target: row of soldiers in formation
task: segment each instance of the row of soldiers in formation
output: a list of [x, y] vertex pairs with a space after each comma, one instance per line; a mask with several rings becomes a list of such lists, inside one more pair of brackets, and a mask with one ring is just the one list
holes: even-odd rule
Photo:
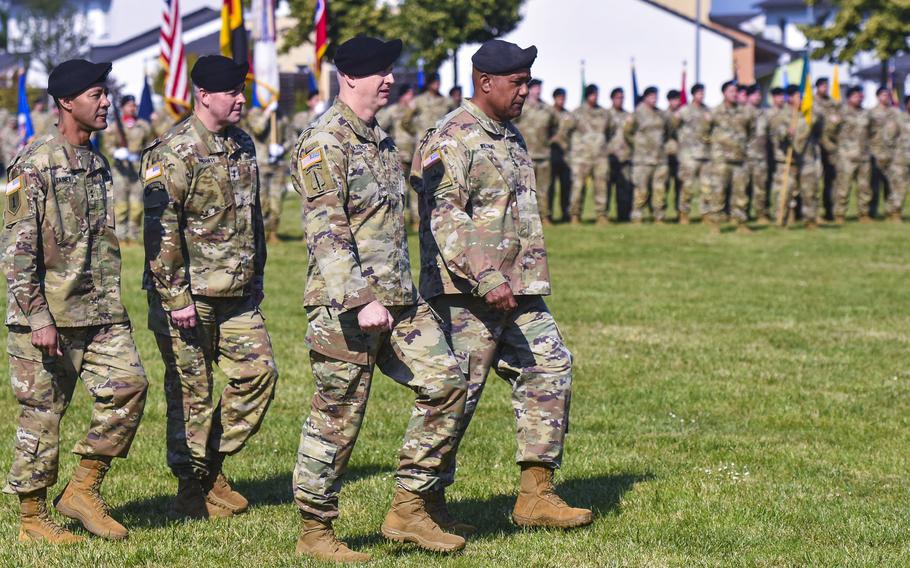
[[[521, 488], [511, 515], [517, 526], [571, 528], [592, 523], [592, 511], [568, 506], [554, 491], [553, 474], [562, 461], [572, 383], [572, 357], [544, 300], [551, 289], [531, 156], [512, 120], [519, 115], [537, 50], [497, 40], [487, 42], [473, 55], [475, 96], [447, 115], [415, 148], [411, 184], [419, 198], [421, 263], [419, 288], [413, 283], [404, 214], [407, 190], [396, 145], [375, 121], [394, 81], [391, 70], [403, 43], [358, 36], [337, 48], [340, 92], [332, 107], [300, 133], [290, 157], [292, 181], [301, 198], [308, 262], [304, 301], [308, 323], [305, 340], [316, 385], [308, 417], [304, 423], [293, 478], [294, 500], [303, 518], [296, 551], [323, 560], [350, 562], [370, 559], [338, 540], [333, 529], [343, 477], [363, 420], [375, 366], [414, 392], [415, 398], [399, 456], [395, 495], [381, 528], [383, 536], [438, 552], [459, 551], [476, 528], [450, 515], [444, 491], [455, 481], [456, 456], [491, 368], [511, 384]], [[4, 492], [19, 495], [21, 541], [68, 543], [83, 540], [54, 521], [46, 502], [48, 489], [57, 482], [60, 444], [59, 426], [78, 380], [86, 384], [93, 405], [89, 430], [73, 451], [80, 457], [75, 472], [52, 505], [99, 537], [122, 540], [129, 532], [112, 515], [99, 490], [114, 458], [127, 456], [143, 414], [148, 384], [121, 298], [120, 253], [114, 179], [108, 161], [88, 143], [92, 134], [110, 127], [106, 83], [112, 64], [70, 59], [50, 72], [48, 89], [59, 111], [55, 127], [19, 152], [9, 165], [4, 206], [3, 252], [8, 288], [6, 317], [11, 384], [19, 406], [13, 458]], [[138, 150], [145, 262], [142, 284], [148, 299], [148, 322], [164, 364], [167, 464], [179, 482], [171, 513], [190, 518], [231, 517], [250, 506], [222, 472], [226, 458], [237, 455], [260, 427], [275, 392], [278, 370], [262, 311], [266, 263], [265, 190], [255, 139], [240, 128], [247, 66], [216, 54], [199, 58], [191, 72], [195, 104], [192, 114]], [[214, 364], [229, 377], [219, 399], [212, 397]], [[115, 159], [130, 161], [129, 146], [120, 145]], [[273, 160], [283, 152], [266, 148]]]
[[[730, 218], [745, 232], [749, 218], [767, 225], [781, 203], [772, 206], [773, 197], [788, 193], [784, 207], [788, 217], [797, 212], [810, 228], [818, 225], [820, 201], [826, 208], [826, 217], [843, 224], [854, 187], [860, 222], [868, 222], [874, 215], [874, 193], [886, 198], [885, 211], [889, 219], [900, 221], [910, 175], [910, 158], [905, 150], [910, 144], [910, 115], [894, 109], [888, 89], [878, 89], [876, 107], [864, 111], [862, 88], [850, 87], [843, 105], [829, 97], [827, 77], [816, 81], [814, 103], [808, 118], [799, 109], [801, 101], [798, 87], [772, 88], [767, 109], [760, 86], [726, 83], [722, 86], [723, 102], [713, 109], [704, 105], [705, 87], [698, 83], [691, 88], [692, 101], [683, 106], [679, 90], [667, 93], [668, 108], [659, 110], [657, 88], [647, 87], [633, 113], [624, 109], [625, 93], [620, 87], [610, 91], [610, 108], [600, 107], [597, 85], [586, 86], [583, 105], [571, 112], [565, 108], [566, 92], [556, 88], [551, 106], [540, 99], [541, 81], [532, 79], [522, 115], [515, 121], [524, 137], [535, 166], [541, 217], [546, 225], [553, 221], [557, 186], [562, 220], [580, 223], [587, 189], [592, 191], [597, 223], [608, 224], [611, 198], [615, 199], [618, 213], [640, 224], [649, 208], [656, 223], [666, 220], [669, 193], [674, 190], [679, 223], [689, 224], [693, 198], [697, 197], [704, 220], [717, 230], [721, 221]], [[401, 150], [403, 169], [410, 171], [411, 149], [419, 138], [452, 108], [432, 84], [427, 92], [413, 99], [409, 85], [400, 87], [401, 100], [379, 114]], [[406, 122], [416, 114], [418, 121], [416, 130]]]

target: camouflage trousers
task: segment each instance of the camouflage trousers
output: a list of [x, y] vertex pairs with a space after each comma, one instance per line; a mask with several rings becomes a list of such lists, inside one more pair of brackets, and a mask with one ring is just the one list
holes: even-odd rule
[[287, 175], [283, 168], [268, 165], [260, 167], [260, 175], [261, 187], [260, 199], [263, 215], [264, 227], [267, 235], [277, 233], [280, 223], [280, 219], [283, 207], [283, 201], [287, 188]]
[[748, 183], [748, 173], [744, 162], [712, 161], [710, 168], [710, 178], [709, 185], [711, 193], [710, 200], [710, 208], [707, 214], [717, 218], [721, 216], [725, 208], [725, 204], [727, 188], [730, 188], [730, 216], [736, 223], [744, 223], [747, 219], [746, 209], [748, 205], [747, 187]]
[[115, 234], [121, 242], [126, 239], [137, 241], [141, 233], [141, 227], [143, 212], [143, 189], [139, 181], [138, 174], [139, 162], [132, 163], [133, 169], [129, 168], [129, 163], [115, 162], [111, 170], [113, 185], [114, 213], [115, 221]]
[[405, 182], [405, 198], [408, 215], [408, 222], [415, 226], [419, 224], [420, 218], [418, 208], [419, 196], [413, 189], [410, 182], [410, 174], [412, 163], [408, 160], [401, 159], [404, 156], [401, 156], [400, 161]]
[[605, 209], [609, 212], [611, 199], [616, 203], [618, 219], [622, 220], [630, 215], [633, 205], [634, 197], [632, 179], [632, 165], [630, 161], [621, 161], [614, 155], [609, 155], [608, 188], [607, 200]]
[[889, 175], [891, 182], [891, 192], [887, 204], [886, 212], [890, 215], [901, 215], [907, 191], [910, 181], [910, 164], [902, 163], [902, 160], [894, 160], [890, 166]]
[[303, 425], [293, 479], [295, 502], [303, 513], [324, 519], [338, 517], [338, 497], [351, 453], [357, 440], [367, 406], [374, 367], [378, 366], [383, 373], [414, 391], [416, 397], [399, 455], [398, 485], [412, 492], [423, 492], [439, 487], [440, 472], [452, 468], [459, 424], [464, 410], [466, 391], [465, 381], [436, 316], [427, 304], [390, 308], [395, 321], [392, 332], [370, 333], [361, 331], [357, 322], [357, 310], [342, 311], [326, 306], [307, 307], [308, 321], [307, 339], [316, 389], [311, 402], [310, 414]]
[[[278, 372], [264, 318], [249, 297], [221, 298], [193, 296], [198, 324], [192, 329], [179, 329], [172, 324], [168, 315], [162, 308], [157, 294], [149, 292], [149, 328], [154, 332], [165, 367], [164, 386], [167, 409], [167, 464], [177, 478], [202, 478], [208, 475], [210, 465], [223, 454], [236, 454], [258, 430], [274, 395]], [[216, 406], [213, 400], [213, 367], [216, 363], [229, 379]]]
[[541, 219], [548, 219], [551, 217], [550, 204], [550, 192], [552, 177], [552, 167], [550, 158], [533, 159], [533, 164], [535, 176], [535, 186], [537, 194], [538, 207]]
[[[787, 200], [787, 208], [793, 208], [796, 204], [796, 198], [800, 197], [802, 218], [806, 221], [818, 221], [819, 184], [822, 173], [820, 160], [811, 160], [804, 163], [794, 159], [788, 173], [783, 162], [778, 162], [775, 169], [774, 192], [780, 200], [785, 183], [789, 190]], [[776, 205], [780, 208], [780, 202]]]
[[768, 197], [769, 169], [767, 161], [761, 160], [746, 160], [746, 170], [749, 183], [751, 187], [751, 196], [753, 213], [756, 218], [768, 216]]
[[650, 199], [652, 213], [655, 220], [664, 220], [666, 205], [666, 188], [668, 173], [668, 166], [666, 162], [659, 164], [652, 164], [632, 163], [632, 174], [634, 190], [634, 198], [633, 209], [631, 213], [631, 220], [636, 221], [641, 220], [643, 216], [643, 211], [647, 206]]
[[583, 209], [586, 187], [589, 177], [592, 183], [591, 187], [594, 197], [595, 210], [598, 217], [603, 217], [607, 216], [608, 197], [607, 186], [610, 172], [608, 156], [604, 155], [590, 158], [573, 154], [571, 158], [572, 186], [570, 204], [570, 215], [580, 217]]
[[[454, 351], [467, 377], [468, 396], [463, 419], [460, 423], [458, 441], [462, 440], [475, 411], [491, 367], [512, 386], [512, 410], [516, 418], [516, 462], [543, 463], [558, 467], [561, 463], [565, 436], [567, 432], [572, 380], [572, 357], [555, 322], [541, 296], [517, 296], [518, 308], [507, 315], [489, 308], [482, 298], [466, 295], [443, 295], [430, 300], [444, 320], [446, 330], [450, 335]], [[446, 487], [454, 482], [456, 464], [454, 458], [441, 478]]]
[[60, 436], [60, 422], [72, 399], [77, 381], [81, 379], [93, 401], [91, 420], [87, 434], [72, 450], [76, 455], [87, 456], [126, 457], [136, 433], [144, 408], [148, 383], [131, 334], [130, 324], [126, 322], [97, 326], [58, 329], [63, 357], [49, 356], [31, 344], [31, 328], [11, 325], [8, 336], [9, 365], [13, 392], [20, 406], [13, 459], [4, 493], [28, 493], [54, 485], [58, 476]]
[[691, 213], [691, 203], [696, 185], [700, 186], [700, 211], [704, 214], [710, 211], [711, 196], [709, 175], [710, 169], [708, 160], [699, 159], [681, 153], [679, 175], [681, 187], [678, 193], [678, 206], [680, 213]]
[[859, 161], [841, 159], [836, 162], [836, 175], [835, 179], [836, 193], [835, 216], [845, 216], [850, 194], [854, 182], [857, 188], [857, 207], [859, 215], [869, 215], [872, 200], [871, 177], [871, 164], [869, 160]]

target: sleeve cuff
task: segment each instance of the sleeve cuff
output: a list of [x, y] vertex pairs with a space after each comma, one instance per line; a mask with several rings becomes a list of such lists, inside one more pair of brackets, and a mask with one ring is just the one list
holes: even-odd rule
[[49, 310], [43, 311], [27, 316], [27, 320], [32, 331], [35, 331], [56, 324]]
[[193, 299], [189, 291], [185, 290], [176, 296], [166, 298], [162, 296], [162, 305], [166, 311], [170, 312], [179, 310], [187, 307], [193, 303]]
[[508, 282], [504, 275], [500, 272], [494, 270], [485, 276], [479, 281], [475, 291], [477, 296], [482, 297], [497, 287]]

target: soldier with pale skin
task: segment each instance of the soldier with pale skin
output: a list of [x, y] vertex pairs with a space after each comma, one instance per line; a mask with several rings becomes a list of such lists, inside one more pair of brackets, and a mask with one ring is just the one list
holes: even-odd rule
[[643, 220], [643, 211], [650, 201], [654, 222], [661, 225], [664, 221], [666, 200], [666, 187], [668, 172], [666, 147], [669, 140], [670, 128], [669, 120], [662, 110], [657, 109], [658, 92], [656, 87], [647, 87], [643, 93], [641, 101], [623, 128], [623, 134], [627, 143], [632, 149], [632, 173], [635, 190], [631, 220], [633, 224], [641, 224]]
[[705, 134], [706, 125], [710, 118], [710, 111], [704, 103], [705, 92], [704, 85], [696, 83], [691, 89], [692, 100], [675, 115], [673, 122], [679, 145], [679, 156], [680, 168], [679, 177], [681, 188], [679, 192], [679, 224], [688, 225], [690, 221], [691, 202], [697, 186], [700, 190], [701, 212], [707, 211], [709, 207], [710, 192], [709, 173], [709, 142]]
[[53, 504], [60, 514], [79, 521], [90, 533], [109, 539], [125, 539], [129, 531], [113, 518], [99, 490], [114, 457], [126, 457], [142, 416], [148, 383], [132, 337], [130, 321], [120, 297], [120, 250], [114, 231], [112, 176], [106, 160], [89, 146], [90, 135], [107, 127], [109, 103], [105, 82], [112, 65], [72, 59], [57, 66], [49, 75], [48, 90], [60, 110], [58, 126], [21, 151], [9, 169], [4, 212], [8, 293], [7, 312], [9, 365], [13, 390], [20, 407], [14, 455], [4, 492], [18, 495], [20, 503], [20, 541], [40, 541], [61, 544], [83, 540], [56, 523], [47, 512], [46, 490], [57, 481], [61, 422], [80, 378], [88, 389], [92, 404], [92, 419], [87, 435], [73, 449], [80, 458], [75, 474]]

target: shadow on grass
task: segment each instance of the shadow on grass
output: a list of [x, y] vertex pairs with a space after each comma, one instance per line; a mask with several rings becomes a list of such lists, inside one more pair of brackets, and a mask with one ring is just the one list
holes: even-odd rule
[[[183, 520], [172, 518], [168, 513], [176, 491], [176, 479], [168, 489], [173, 492], [161, 493], [152, 497], [130, 502], [115, 508], [113, 512], [113, 517], [127, 520], [127, 524], [132, 527], [153, 528], [166, 526]], [[263, 506], [289, 504], [293, 502], [292, 474], [287, 472], [260, 479], [231, 479], [232, 486], [249, 500], [251, 509]], [[343, 480], [347, 484], [362, 478], [393, 471], [392, 469], [374, 464], [351, 467]]]

